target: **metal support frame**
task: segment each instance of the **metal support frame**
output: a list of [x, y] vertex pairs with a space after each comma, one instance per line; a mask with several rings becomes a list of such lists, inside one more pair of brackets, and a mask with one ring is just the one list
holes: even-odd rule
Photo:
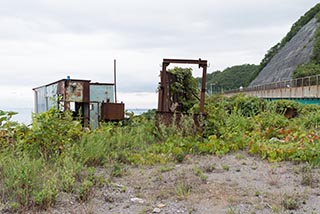
[[200, 67], [198, 68], [203, 68], [202, 79], [201, 89], [200, 102], [200, 110], [201, 114], [204, 114], [205, 93], [206, 91], [206, 80], [207, 64], [207, 60], [201, 60], [201, 58], [197, 59], [199, 60], [178, 59], [163, 59], [161, 75], [161, 81], [159, 90], [158, 105], [158, 111], [161, 112], [170, 112], [170, 108], [169, 103], [170, 105], [169, 90], [169, 85], [167, 75], [167, 67], [171, 64], [169, 63], [186, 64], [196, 64]]

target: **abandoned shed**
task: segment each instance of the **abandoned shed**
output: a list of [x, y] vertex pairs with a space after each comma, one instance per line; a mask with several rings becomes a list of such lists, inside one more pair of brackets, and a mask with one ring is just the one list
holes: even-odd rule
[[44, 112], [56, 106], [61, 111], [66, 111], [71, 110], [76, 117], [82, 116], [84, 126], [91, 126], [91, 128], [97, 128], [100, 121], [116, 121], [124, 119], [124, 103], [116, 103], [115, 96], [115, 83], [93, 83], [89, 80], [68, 79], [64, 79], [42, 86], [33, 89], [35, 93], [35, 112], [38, 113]]

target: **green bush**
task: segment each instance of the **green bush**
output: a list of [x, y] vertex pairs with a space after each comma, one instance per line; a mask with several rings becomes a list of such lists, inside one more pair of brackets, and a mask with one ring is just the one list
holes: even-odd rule
[[42, 157], [46, 160], [59, 156], [61, 154], [71, 147], [72, 144], [76, 142], [81, 138], [82, 132], [82, 127], [80, 121], [73, 120], [72, 116], [70, 112], [59, 112], [57, 109], [53, 108], [48, 111], [43, 113], [33, 115], [32, 126], [31, 131], [26, 134], [25, 141], [20, 145], [25, 149], [31, 154], [35, 157]]
[[0, 110], [0, 151], [7, 149], [11, 149], [16, 147], [16, 143], [20, 140], [23, 139], [26, 134], [29, 130], [29, 129], [26, 125], [11, 121], [12, 117], [12, 116], [17, 114], [16, 112], [8, 111], [4, 111]]
[[5, 190], [4, 190], [7, 196], [10, 201], [16, 202], [24, 207], [27, 207], [32, 204], [32, 196], [40, 191], [43, 186], [41, 185], [44, 181], [41, 176], [44, 172], [42, 171], [45, 167], [44, 160], [42, 159], [32, 159], [25, 155], [21, 157], [14, 157], [10, 155], [6, 156], [2, 156], [1, 165], [2, 172], [1, 175]]
[[230, 102], [232, 110], [231, 108], [230, 110], [231, 112], [235, 111], [239, 112], [242, 116], [245, 116], [250, 117], [258, 114], [262, 112], [264, 109], [266, 105], [266, 101], [262, 99], [260, 99], [256, 97], [248, 97], [241, 94], [239, 95], [237, 95], [230, 98], [228, 102]]

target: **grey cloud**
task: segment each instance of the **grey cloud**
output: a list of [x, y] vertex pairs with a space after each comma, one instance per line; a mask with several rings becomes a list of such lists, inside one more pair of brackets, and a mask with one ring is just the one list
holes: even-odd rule
[[[123, 74], [118, 77], [123, 90], [130, 90], [131, 86], [139, 91], [147, 90], [152, 91], [158, 80], [157, 76], [159, 71], [158, 65], [163, 57], [185, 57], [189, 58], [200, 57], [211, 59], [223, 52], [226, 57], [224, 62], [214, 61], [220, 69], [228, 62], [230, 67], [239, 60], [231, 57], [235, 53], [255, 54], [259, 51], [261, 59], [265, 51], [275, 43], [281, 40], [292, 23], [317, 2], [301, 0], [275, 0], [265, 1], [247, 0], [243, 1], [233, 0], [220, 1], [214, 0], [201, 0], [197, 1], [189, 0], [173, 0], [153, 1], [147, 0], [127, 1], [123, 0], [113, 1], [96, 0], [92, 1], [70, 0], [32, 0], [24, 1], [13, 0], [0, 2], [0, 56], [8, 61], [0, 64], [0, 68], [5, 78], [0, 78], [0, 84], [12, 84], [13, 79], [16, 82], [25, 82], [31, 85], [41, 82], [46, 83], [65, 76], [68, 72], [75, 76], [90, 77], [95, 76], [98, 81], [105, 76], [101, 75], [98, 67], [111, 62], [98, 63], [96, 59], [103, 59], [100, 55], [107, 57], [122, 56], [123, 52], [139, 52], [139, 55], [130, 55], [123, 57], [123, 64], [127, 64]], [[134, 75], [128, 75], [133, 71], [139, 70], [145, 78], [136, 81]], [[134, 64], [132, 57], [138, 57], [147, 58]], [[90, 65], [93, 71], [85, 73], [86, 70], [90, 70]], [[69, 72], [72, 67], [75, 71]]]

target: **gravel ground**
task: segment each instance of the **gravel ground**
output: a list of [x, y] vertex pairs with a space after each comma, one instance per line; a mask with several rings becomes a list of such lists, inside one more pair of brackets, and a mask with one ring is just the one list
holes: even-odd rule
[[199, 214], [206, 213], [217, 213], [236, 214], [241, 213], [248, 214], [260, 213], [264, 214], [275, 213], [289, 213], [295, 214], [306, 213], [313, 214], [320, 213], [320, 187], [319, 183], [320, 169], [311, 169], [304, 163], [294, 163], [290, 162], [272, 163], [250, 156], [243, 152], [226, 155], [220, 158], [216, 156], [189, 156], [182, 164], [172, 164], [147, 167], [128, 167], [124, 176], [117, 178], [110, 178], [108, 170], [100, 168], [97, 173], [108, 180], [107, 184], [93, 190], [85, 204], [78, 201], [73, 194], [61, 193], [55, 206], [46, 211], [38, 212], [46, 214], [51, 213], [95, 213], [128, 214], [159, 213], [163, 214], [182, 213], [195, 213]]

